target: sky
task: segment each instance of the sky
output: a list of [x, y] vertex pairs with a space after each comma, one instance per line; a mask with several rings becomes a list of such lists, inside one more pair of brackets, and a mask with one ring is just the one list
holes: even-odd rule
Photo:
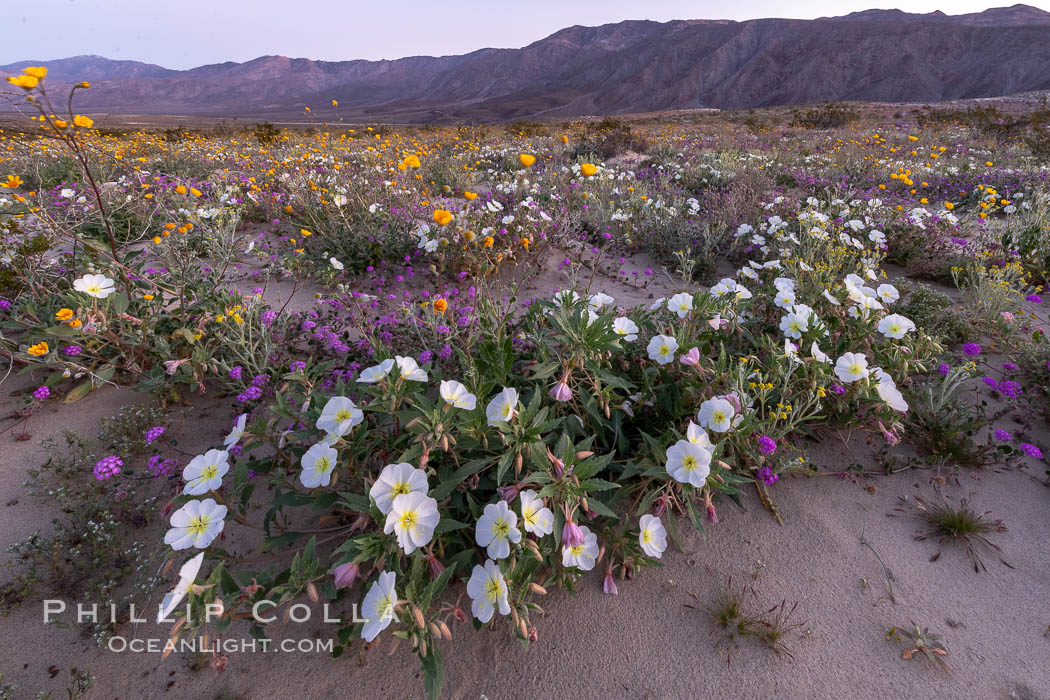
[[[30, 1], [3, 0], [3, 21], [0, 25], [0, 65], [26, 60], [43, 61], [83, 54], [97, 54], [110, 58], [142, 61], [177, 69], [227, 61], [243, 61], [270, 54], [326, 60], [391, 59], [407, 56], [460, 54], [487, 47], [519, 48], [567, 26], [604, 24], [629, 19], [726, 19], [741, 20], [765, 17], [811, 18], [841, 15], [858, 10], [895, 7], [910, 12], [944, 11], [954, 15], [1013, 4], [1015, 0], [808, 0], [786, 3], [769, 0], [737, 0], [731, 3], [702, 0], [420, 0], [299, 0], [38, 0]], [[1025, 0], [1028, 4], [1050, 11], [1050, 0]]]

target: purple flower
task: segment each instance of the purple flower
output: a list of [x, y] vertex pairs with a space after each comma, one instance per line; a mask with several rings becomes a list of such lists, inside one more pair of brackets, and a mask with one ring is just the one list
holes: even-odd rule
[[101, 481], [111, 478], [120, 472], [121, 468], [124, 464], [120, 457], [114, 455], [101, 458], [95, 465], [93, 470], [96, 480]]
[[839, 395], [845, 394], [846, 390], [844, 386], [839, 384], [834, 384], [831, 388], [832, 393]]
[[576, 547], [584, 544], [584, 537], [582, 532], [578, 525], [571, 520], [566, 520], [563, 528], [561, 540], [564, 547]]
[[33, 393], [34, 398], [42, 401], [46, 399], [50, 396], [50, 389], [46, 386], [39, 386]]
[[150, 444], [162, 436], [166, 429], [162, 426], [154, 426], [147, 431], [145, 435], [145, 440], [146, 444]]
[[419, 364], [426, 364], [432, 361], [433, 357], [433, 352], [429, 350], [425, 350], [420, 353], [419, 358]]
[[768, 466], [763, 466], [758, 470], [757, 475], [766, 485], [771, 485], [779, 480], [779, 476], [773, 472], [772, 468]]
[[301, 372], [305, 369], [306, 365], [306, 361], [293, 361], [290, 365], [290, 369], [292, 373]]
[[1037, 447], [1028, 443], [1021, 443], [1020, 448], [1024, 453], [1030, 457], [1038, 459], [1042, 458], [1043, 454], [1041, 450]]
[[1012, 436], [1006, 431], [1001, 429], [997, 429], [994, 434], [995, 439], [1003, 442], [1012, 440]]
[[241, 403], [245, 403], [249, 401], [256, 400], [262, 397], [263, 393], [262, 389], [257, 386], [249, 386], [246, 390], [237, 396], [237, 401]]
[[758, 443], [760, 451], [764, 454], [771, 454], [775, 452], [777, 448], [776, 442], [770, 436], [762, 436], [758, 438]]
[[1009, 380], [1006, 380], [999, 382], [998, 388], [1001, 393], [1010, 398], [1016, 398], [1023, 392], [1020, 384], [1017, 382]]
[[996, 380], [990, 377], [986, 376], [981, 379], [986, 385], [993, 389], [998, 388], [998, 384]]
[[173, 458], [164, 459], [159, 455], [154, 455], [147, 461], [146, 469], [156, 478], [160, 478], [172, 475], [177, 467], [177, 460]]
[[974, 357], [980, 354], [982, 350], [981, 346], [975, 343], [971, 342], [970, 343], [966, 343], [963, 347], [964, 354], [970, 357]]
[[69, 356], [74, 356], [78, 355], [82, 352], [82, 348], [76, 344], [67, 346], [63, 350], [64, 353]]
[[939, 373], [943, 376], [947, 376], [950, 370], [950, 365], [943, 363], [939, 365]]
[[1033, 303], [1042, 303], [1043, 299], [1039, 296], [1034, 294], [1032, 294], [1025, 297], [1026, 300]]
[[239, 364], [230, 369], [228, 373], [230, 378], [234, 380], [240, 380], [242, 376], [243, 369]]

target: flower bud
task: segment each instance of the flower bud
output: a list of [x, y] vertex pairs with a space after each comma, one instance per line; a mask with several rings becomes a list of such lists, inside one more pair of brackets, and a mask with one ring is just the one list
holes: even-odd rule
[[498, 487], [497, 491], [501, 499], [509, 503], [513, 501], [517, 496], [520, 489], [520, 484], [513, 484], [508, 486]]
[[618, 595], [618, 588], [612, 575], [611, 572], [607, 572], [604, 578], [603, 587], [603, 592], [607, 595]]
[[718, 524], [718, 518], [716, 510], [714, 504], [709, 502], [706, 506], [706, 517], [707, 521], [711, 524]]
[[699, 349], [695, 346], [686, 353], [680, 357], [681, 364], [689, 366], [697, 366], [700, 360]]
[[561, 538], [563, 546], [571, 547], [582, 546], [585, 541], [584, 536], [578, 525], [571, 520], [567, 520], [564, 525]]
[[560, 381], [554, 385], [549, 392], [550, 397], [557, 401], [564, 402], [568, 401], [573, 397], [573, 392], [566, 382]]
[[345, 563], [336, 567], [332, 572], [336, 589], [343, 588], [348, 588], [352, 586], [359, 573], [359, 564]]

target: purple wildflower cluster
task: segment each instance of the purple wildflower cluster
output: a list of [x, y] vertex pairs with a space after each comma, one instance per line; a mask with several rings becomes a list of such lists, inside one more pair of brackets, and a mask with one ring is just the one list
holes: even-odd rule
[[119, 473], [124, 465], [123, 461], [119, 456], [111, 455], [98, 460], [93, 469], [94, 477], [99, 481], [104, 481], [114, 476]]

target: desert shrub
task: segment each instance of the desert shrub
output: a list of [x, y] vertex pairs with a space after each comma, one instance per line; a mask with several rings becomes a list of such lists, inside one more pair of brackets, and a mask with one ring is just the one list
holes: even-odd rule
[[899, 309], [900, 313], [911, 319], [924, 330], [948, 345], [957, 345], [969, 339], [973, 328], [962, 315], [955, 311], [955, 304], [947, 294], [938, 291], [926, 284], [919, 283], [908, 289], [906, 299]]
[[274, 143], [281, 137], [282, 133], [281, 129], [269, 122], [263, 122], [256, 125], [253, 131], [254, 138], [261, 144], [269, 145]]
[[628, 122], [612, 118], [606, 118], [600, 121], [587, 123], [571, 150], [570, 158], [574, 160], [581, 157], [592, 156], [600, 160], [607, 160], [629, 151], [644, 153], [647, 148], [645, 142], [635, 133]]
[[821, 129], [828, 129], [841, 128], [858, 119], [860, 115], [856, 109], [843, 103], [826, 103], [807, 109], [797, 109], [792, 111], [791, 126], [798, 128]]

